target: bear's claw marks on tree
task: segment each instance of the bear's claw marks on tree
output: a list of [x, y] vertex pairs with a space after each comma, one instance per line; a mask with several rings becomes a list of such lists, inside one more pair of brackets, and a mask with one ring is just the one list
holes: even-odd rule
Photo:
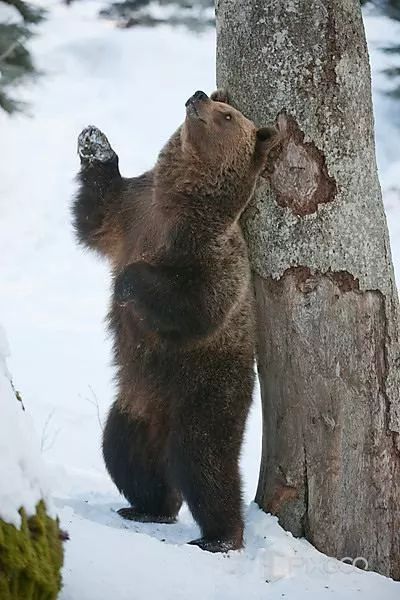
[[152, 515], [144, 513], [138, 512], [135, 508], [131, 507], [125, 507], [127, 508], [122, 508], [117, 511], [118, 515], [127, 520], [145, 523], [176, 524], [176, 516], [166, 516]]
[[83, 162], [89, 162], [98, 161], [103, 163], [113, 159], [116, 155], [104, 133], [94, 126], [90, 125], [81, 132], [78, 138], [78, 154]]

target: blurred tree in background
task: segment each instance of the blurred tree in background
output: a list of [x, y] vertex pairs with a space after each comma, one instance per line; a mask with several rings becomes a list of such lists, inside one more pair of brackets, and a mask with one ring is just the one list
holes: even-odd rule
[[107, 7], [101, 11], [101, 15], [116, 21], [118, 25], [125, 28], [137, 26], [154, 26], [167, 23], [171, 25], [182, 25], [194, 31], [199, 31], [207, 27], [215, 25], [214, 6], [214, 0], [159, 0], [155, 3], [150, 0], [122, 0], [118, 2], [113, 2]]
[[0, 108], [11, 114], [24, 106], [10, 95], [10, 89], [20, 83], [24, 78], [33, 76], [37, 74], [29, 51], [26, 46], [26, 42], [32, 36], [32, 26], [41, 21], [44, 15], [44, 10], [34, 7], [21, 0], [0, 0]]
[[[369, 6], [374, 7], [380, 12], [393, 20], [400, 21], [400, 0], [361, 0], [361, 4], [364, 6]], [[400, 99], [400, 59], [398, 64], [384, 70], [385, 74], [392, 80], [394, 85], [391, 90], [387, 92], [387, 93], [395, 98]], [[400, 43], [398, 44], [393, 44], [389, 46], [385, 46], [382, 48], [386, 53], [400, 58]]]
[[[13, 97], [12, 89], [27, 77], [37, 75], [26, 41], [32, 36], [33, 26], [41, 21], [45, 11], [22, 0], [0, 0], [0, 108], [11, 114], [24, 106]], [[150, 26], [165, 24], [183, 26], [197, 32], [215, 25], [214, 0], [134, 0], [120, 0], [116, 2], [109, 2], [101, 12], [101, 16], [115, 21], [119, 27]], [[363, 6], [374, 8], [381, 13], [394, 20], [400, 21], [400, 0], [359, 0]], [[400, 99], [400, 62], [384, 71], [394, 84], [390, 94]], [[382, 48], [395, 57], [400, 55], [400, 43]], [[64, 0], [69, 5], [72, 0]]]
[[400, 20], [400, 0], [361, 0], [361, 5], [373, 5], [383, 11], [387, 16], [396, 20]]
[[[111, 2], [101, 11], [100, 15], [116, 22], [118, 26], [125, 28], [139, 26], [153, 27], [162, 24], [184, 26], [194, 31], [200, 31], [207, 27], [215, 25], [214, 8], [214, 0], [155, 0], [120, 0], [116, 2]], [[362, 6], [370, 7], [394, 20], [400, 21], [400, 0], [360, 0]], [[400, 60], [398, 64], [385, 69], [385, 73], [394, 84], [388, 94], [400, 99]], [[395, 58], [400, 56], [400, 43], [381, 48]]]

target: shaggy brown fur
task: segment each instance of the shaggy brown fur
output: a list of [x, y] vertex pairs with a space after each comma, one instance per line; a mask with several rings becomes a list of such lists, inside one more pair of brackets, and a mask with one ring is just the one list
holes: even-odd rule
[[241, 548], [243, 540], [239, 454], [253, 387], [254, 333], [254, 315], [248, 255], [238, 220], [252, 194], [259, 174], [265, 166], [267, 153], [277, 140], [276, 129], [257, 127], [229, 104], [219, 91], [209, 98], [201, 91], [188, 99], [186, 120], [163, 149], [153, 170], [133, 179], [125, 179], [120, 176], [117, 157], [103, 134], [93, 127], [83, 130], [79, 140], [79, 152], [81, 156], [80, 189], [74, 204], [74, 223], [80, 242], [108, 257], [113, 267], [114, 291], [109, 318], [115, 341], [115, 360], [118, 370], [118, 395], [109, 415], [104, 433], [103, 450], [106, 465], [113, 480], [132, 506], [119, 512], [123, 517], [137, 520], [173, 522], [184, 497], [201, 529], [202, 538], [193, 542], [205, 550], [218, 551]]

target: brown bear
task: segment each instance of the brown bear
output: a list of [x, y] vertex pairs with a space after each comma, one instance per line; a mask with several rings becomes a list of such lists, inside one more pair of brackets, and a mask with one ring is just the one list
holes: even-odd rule
[[240, 112], [228, 104], [224, 92], [215, 92], [210, 98], [199, 90], [186, 102], [186, 121], [173, 135], [161, 152], [154, 168], [138, 177], [124, 178], [120, 175], [117, 156], [104, 135], [95, 127], [87, 127], [79, 136], [78, 149], [81, 160], [80, 187], [73, 207], [74, 223], [79, 241], [106, 256], [111, 263], [114, 287], [109, 322], [113, 334], [118, 391], [104, 430], [103, 453], [108, 473], [132, 507], [119, 509], [119, 514], [127, 519], [150, 522], [174, 522], [184, 498], [201, 530], [202, 538], [192, 542], [203, 549], [215, 552], [242, 548], [243, 526], [239, 457], [246, 419], [251, 402], [254, 376], [254, 312], [249, 258], [238, 220], [253, 193], [258, 176], [265, 167], [268, 152], [278, 139], [276, 128], [258, 128]]

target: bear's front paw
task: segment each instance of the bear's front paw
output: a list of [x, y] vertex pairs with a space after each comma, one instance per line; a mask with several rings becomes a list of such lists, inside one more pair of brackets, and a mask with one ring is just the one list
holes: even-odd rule
[[88, 126], [79, 134], [78, 141], [78, 153], [82, 162], [87, 162], [91, 163], [97, 161], [104, 163], [113, 159], [116, 155], [104, 133], [103, 133], [97, 128], [93, 126]]

